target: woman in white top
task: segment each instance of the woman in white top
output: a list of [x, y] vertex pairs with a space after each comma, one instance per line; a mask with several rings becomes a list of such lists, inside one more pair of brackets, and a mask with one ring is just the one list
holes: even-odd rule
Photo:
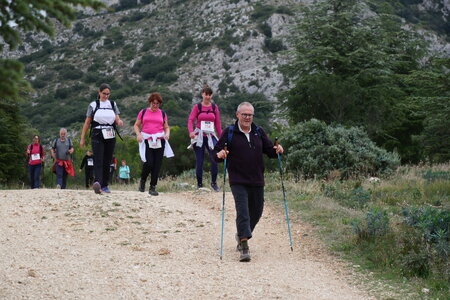
[[116, 141], [115, 134], [115, 125], [123, 126], [123, 122], [119, 116], [120, 112], [117, 105], [114, 101], [109, 100], [111, 89], [108, 84], [103, 83], [100, 86], [97, 100], [90, 103], [86, 115], [86, 119], [81, 133], [80, 144], [81, 148], [85, 146], [85, 136], [89, 126], [91, 129], [91, 140], [95, 163], [94, 168], [95, 181], [93, 185], [93, 188], [96, 194], [105, 193], [111, 193], [108, 187], [109, 175], [109, 167], [112, 159]]

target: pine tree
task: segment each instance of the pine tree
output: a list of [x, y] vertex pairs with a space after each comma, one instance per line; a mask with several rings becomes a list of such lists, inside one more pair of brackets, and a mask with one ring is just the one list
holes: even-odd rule
[[294, 84], [293, 88], [283, 95], [283, 103], [287, 110], [291, 121], [295, 123], [314, 118], [331, 123], [337, 123], [350, 126], [364, 126], [372, 139], [389, 150], [397, 149], [405, 162], [418, 159], [418, 149], [411, 137], [421, 132], [421, 119], [411, 112], [409, 100], [411, 88], [403, 84], [412, 73], [422, 68], [419, 63], [425, 54], [423, 41], [412, 31], [408, 31], [402, 28], [402, 22], [398, 17], [385, 13], [375, 14], [366, 2], [355, 0], [331, 0], [317, 2], [302, 9], [298, 24], [294, 32], [295, 40], [294, 62], [283, 67], [284, 74], [288, 76]]

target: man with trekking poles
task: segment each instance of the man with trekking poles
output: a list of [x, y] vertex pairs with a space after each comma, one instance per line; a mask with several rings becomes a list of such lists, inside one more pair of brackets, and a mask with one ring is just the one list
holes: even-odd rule
[[[236, 235], [237, 245], [237, 249], [240, 253], [240, 262], [247, 262], [251, 260], [248, 243], [254, 229], [262, 215], [264, 204], [264, 172], [263, 153], [271, 158], [275, 158], [279, 157], [279, 153], [283, 153], [283, 147], [270, 141], [263, 129], [253, 123], [254, 108], [250, 102], [243, 102], [238, 106], [236, 114], [238, 120], [232, 125], [224, 130], [219, 140], [214, 149], [215, 158], [219, 162], [224, 162], [224, 174], [228, 169], [229, 175], [229, 183], [235, 201], [236, 213], [236, 223], [237, 231]], [[222, 241], [223, 239], [223, 223], [222, 225]], [[223, 207], [222, 209], [222, 221], [223, 219]], [[221, 247], [221, 257], [222, 255], [222, 245]]]

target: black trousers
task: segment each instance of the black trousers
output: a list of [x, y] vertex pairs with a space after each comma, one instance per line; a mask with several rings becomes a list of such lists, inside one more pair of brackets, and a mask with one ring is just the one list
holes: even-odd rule
[[92, 142], [92, 147], [94, 159], [94, 171], [95, 181], [99, 182], [102, 188], [108, 186], [110, 170], [110, 167], [116, 142], [116, 138], [108, 139], [104, 139], [101, 130], [97, 129], [93, 129], [91, 138]]
[[262, 216], [264, 205], [264, 186], [231, 185], [231, 190], [235, 201], [236, 213], [236, 224], [238, 237], [251, 239], [253, 231]]
[[149, 148], [147, 139], [144, 141], [146, 146], [146, 150], [145, 154], [147, 162], [143, 163], [141, 175], [141, 181], [145, 182], [150, 173], [151, 175], [150, 186], [156, 186], [157, 184], [160, 171], [161, 168], [165, 145], [165, 141], [163, 138], [161, 141], [162, 148], [154, 149]]
[[94, 167], [90, 166], [89, 167], [85, 166], [85, 183], [86, 187], [88, 187], [92, 185], [94, 181]]

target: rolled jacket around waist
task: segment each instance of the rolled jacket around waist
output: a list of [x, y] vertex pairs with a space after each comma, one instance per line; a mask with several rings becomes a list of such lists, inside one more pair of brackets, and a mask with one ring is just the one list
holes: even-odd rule
[[[144, 139], [139, 143], [139, 151], [142, 162], [146, 162], [146, 158], [145, 156], [146, 150], [146, 146], [144, 140], [148, 140], [151, 139], [154, 141], [159, 138], [164, 138], [164, 132], [162, 132], [154, 134], [148, 134], [144, 132], [141, 132], [142, 135]], [[168, 140], [166, 140], [165, 145], [163, 157], [164, 156], [168, 158], [173, 157], [174, 155], [173, 151], [169, 144]]]

